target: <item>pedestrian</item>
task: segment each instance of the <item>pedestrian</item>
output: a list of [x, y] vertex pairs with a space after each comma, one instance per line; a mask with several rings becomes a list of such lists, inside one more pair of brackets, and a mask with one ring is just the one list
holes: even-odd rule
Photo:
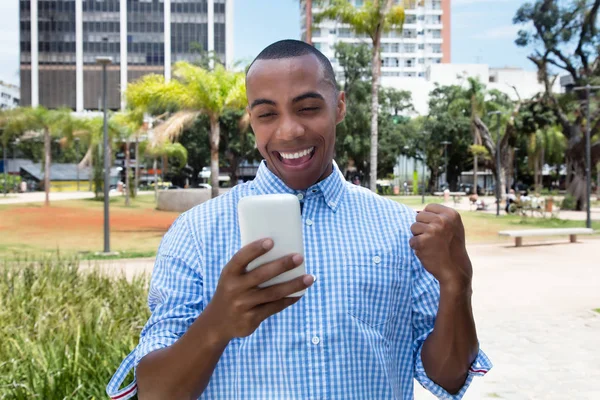
[[[406, 207], [347, 182], [333, 159], [337, 125], [346, 115], [346, 96], [338, 90], [333, 68], [327, 58], [315, 48], [301, 41], [285, 40], [272, 44], [262, 51], [248, 69], [246, 81], [250, 120], [260, 153], [264, 158], [254, 180], [232, 188], [229, 192], [182, 214], [164, 237], [158, 251], [149, 292], [150, 319], [142, 331], [139, 344], [124, 361], [106, 389], [113, 398], [126, 399], [138, 390], [140, 399], [204, 398], [209, 399], [412, 399], [414, 378], [439, 398], [461, 398], [474, 376], [485, 374], [492, 365], [479, 347], [471, 306], [472, 267], [465, 246], [464, 229], [457, 212], [440, 205], [429, 205], [418, 214]], [[305, 256], [289, 255], [246, 273], [247, 264], [274, 247], [269, 237], [241, 248], [236, 208], [241, 197], [271, 193], [291, 193], [302, 197]], [[305, 262], [308, 274], [286, 283], [261, 289], [257, 285]], [[120, 385], [133, 367], [136, 381], [121, 390]], [[306, 294], [300, 298], [285, 297], [306, 288]]]

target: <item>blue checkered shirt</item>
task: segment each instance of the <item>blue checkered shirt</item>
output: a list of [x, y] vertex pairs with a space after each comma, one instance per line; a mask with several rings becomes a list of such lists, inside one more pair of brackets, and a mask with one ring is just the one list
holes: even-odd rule
[[306, 270], [319, 278], [299, 302], [266, 320], [250, 337], [234, 339], [225, 350], [201, 399], [412, 399], [414, 395], [413, 378], [441, 399], [460, 399], [475, 375], [484, 375], [492, 366], [482, 351], [472, 365], [465, 384], [458, 394], [451, 395], [427, 377], [420, 356], [423, 343], [433, 329], [439, 301], [439, 283], [423, 267], [409, 246], [410, 226], [415, 221], [415, 213], [408, 208], [345, 181], [337, 166], [329, 177], [304, 191], [292, 191], [262, 162], [255, 180], [235, 187], [228, 193], [194, 208], [180, 216], [162, 240], [153, 273], [148, 300], [152, 314], [141, 334], [139, 345], [124, 361], [107, 387], [108, 394], [114, 398], [127, 399], [136, 392], [135, 382], [120, 390], [127, 373], [148, 353], [171, 345], [186, 332], [214, 295], [222, 269], [241, 246], [236, 206], [241, 197], [272, 193], [292, 193], [303, 199], [302, 213]]

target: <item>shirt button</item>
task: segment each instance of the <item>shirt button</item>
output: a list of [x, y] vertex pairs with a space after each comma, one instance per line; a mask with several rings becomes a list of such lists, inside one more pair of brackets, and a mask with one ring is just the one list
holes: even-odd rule
[[298, 200], [301, 201], [304, 199], [304, 195], [302, 193], [298, 193], [297, 196]]
[[306, 223], [307, 226], [311, 226], [313, 223], [313, 222], [311, 219], [307, 219], [305, 223]]
[[378, 264], [381, 262], [381, 258], [379, 256], [375, 256], [374, 258], [373, 256], [373, 263]]
[[311, 340], [314, 345], [318, 345], [320, 342], [320, 338], [318, 336], [314, 336]]
[[336, 203], [332, 201], [328, 203], [331, 208], [332, 206], [332, 208], [336, 206]]

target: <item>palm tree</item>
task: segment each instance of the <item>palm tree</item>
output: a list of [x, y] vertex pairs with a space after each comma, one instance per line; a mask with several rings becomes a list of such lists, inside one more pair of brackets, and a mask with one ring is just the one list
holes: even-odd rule
[[529, 142], [527, 148], [529, 165], [534, 171], [534, 185], [538, 193], [541, 189], [543, 184], [543, 166], [547, 163], [549, 164], [560, 163], [564, 157], [567, 145], [566, 139], [559, 126], [553, 125], [537, 129], [535, 132], [529, 135]]
[[177, 62], [172, 73], [175, 79], [165, 83], [164, 77], [159, 75], [148, 75], [128, 86], [126, 94], [130, 106], [143, 109], [151, 112], [158, 109], [165, 110], [177, 110], [171, 117], [154, 129], [154, 141], [161, 144], [167, 141], [172, 142], [176, 140], [184, 130], [192, 125], [199, 115], [204, 114], [209, 117], [210, 125], [211, 173], [212, 197], [216, 197], [219, 192], [219, 159], [220, 125], [219, 119], [223, 112], [229, 109], [242, 109], [247, 105], [244, 74], [226, 70], [223, 66], [217, 64], [212, 72], [185, 62]]
[[29, 108], [17, 108], [12, 115], [12, 120], [11, 124], [15, 130], [20, 129], [22, 133], [30, 131], [42, 132], [44, 139], [44, 176], [45, 206], [49, 206], [50, 179], [51, 157], [51, 143], [52, 137], [71, 139], [75, 129], [74, 120], [71, 116], [71, 109], [63, 109], [49, 110], [43, 107]]
[[[130, 141], [133, 136], [137, 136], [142, 128], [143, 122], [143, 111], [139, 109], [130, 109], [123, 113], [117, 113], [111, 118], [110, 125], [116, 131], [119, 138], [125, 142], [125, 205], [130, 206], [130, 175], [129, 171], [130, 161]], [[140, 161], [136, 159], [136, 164]]]
[[335, 20], [348, 25], [358, 35], [366, 35], [372, 40], [372, 80], [371, 103], [371, 137], [370, 160], [370, 187], [372, 191], [376, 191], [377, 170], [378, 122], [379, 103], [378, 101], [379, 83], [381, 72], [381, 66], [380, 51], [382, 34], [393, 29], [401, 29], [405, 19], [404, 7], [400, 5], [394, 5], [395, 1], [391, 0], [377, 0], [365, 1], [364, 5], [358, 8], [353, 6], [348, 0], [332, 0], [321, 12], [315, 15], [315, 21], [319, 22], [326, 19]]

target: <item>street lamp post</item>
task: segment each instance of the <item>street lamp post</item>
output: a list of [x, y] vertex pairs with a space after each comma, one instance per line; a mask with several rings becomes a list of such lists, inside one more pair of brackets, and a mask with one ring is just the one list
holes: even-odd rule
[[109, 199], [110, 177], [110, 157], [108, 135], [107, 106], [107, 66], [112, 63], [112, 58], [108, 57], [96, 57], [96, 64], [102, 65], [103, 83], [102, 105], [103, 109], [103, 140], [104, 162], [104, 242], [104, 253], [106, 254], [110, 253], [110, 233], [109, 210]]
[[443, 141], [440, 143], [444, 145], [444, 155], [445, 165], [444, 180], [446, 185], [448, 185], [448, 165], [447, 150], [447, 146], [452, 143], [448, 141]]
[[600, 86], [592, 86], [589, 83], [585, 86], [575, 87], [574, 90], [586, 90], [586, 135], [585, 139], [586, 147], [586, 162], [585, 166], [586, 172], [586, 227], [591, 229], [591, 157], [591, 145], [590, 141], [591, 131], [591, 117], [590, 113], [591, 91], [593, 89], [600, 89]]

